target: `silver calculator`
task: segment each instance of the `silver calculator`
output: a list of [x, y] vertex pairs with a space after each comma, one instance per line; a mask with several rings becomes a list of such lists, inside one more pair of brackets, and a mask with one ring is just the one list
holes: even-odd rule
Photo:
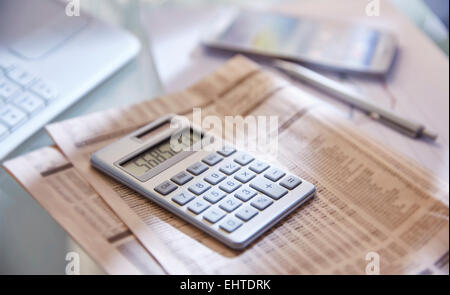
[[188, 222], [209, 234], [234, 249], [242, 249], [314, 195], [315, 191], [314, 185], [262, 159], [258, 159], [246, 152], [225, 144], [213, 149], [205, 147], [214, 142], [215, 137], [191, 125], [177, 128], [170, 128], [175, 116], [166, 116], [149, 124], [96, 152], [90, 157], [93, 166], [146, 197]]

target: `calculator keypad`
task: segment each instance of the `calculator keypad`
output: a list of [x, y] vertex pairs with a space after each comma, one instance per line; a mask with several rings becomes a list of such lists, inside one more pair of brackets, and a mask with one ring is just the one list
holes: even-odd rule
[[285, 172], [266, 163], [258, 160], [246, 153], [239, 152], [229, 146], [209, 155], [172, 177], [170, 181], [166, 181], [155, 187], [156, 191], [163, 195], [167, 195], [177, 189], [178, 185], [188, 189], [175, 194], [171, 199], [180, 206], [184, 206], [192, 214], [198, 215], [212, 225], [217, 223], [220, 228], [226, 232], [231, 233], [235, 231], [247, 222], [253, 219], [270, 206], [301, 184], [302, 180], [293, 175], [286, 176]]

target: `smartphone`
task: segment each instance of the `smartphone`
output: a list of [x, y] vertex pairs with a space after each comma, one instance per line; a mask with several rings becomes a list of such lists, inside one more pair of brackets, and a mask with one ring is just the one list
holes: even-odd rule
[[356, 24], [330, 20], [322, 20], [303, 17], [299, 18], [281, 14], [255, 11], [249, 11], [229, 10], [222, 14], [203, 38], [203, 43], [209, 47], [246, 53], [286, 59], [343, 72], [354, 72], [372, 74], [383, 74], [387, 73], [393, 61], [397, 47], [394, 36], [389, 33]]

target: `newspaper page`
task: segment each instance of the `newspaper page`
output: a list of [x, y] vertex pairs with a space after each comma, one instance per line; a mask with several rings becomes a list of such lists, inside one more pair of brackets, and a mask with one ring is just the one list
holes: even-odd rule
[[57, 148], [47, 147], [9, 161], [4, 164], [7, 170], [49, 213], [90, 255], [108, 274], [165, 274], [164, 270], [160, 266], [136, 238], [130, 230], [109, 207]]
[[[448, 185], [412, 163], [355, 133], [341, 123], [339, 117], [326, 107], [280, 78], [261, 70], [258, 66], [241, 56], [231, 60], [217, 71], [185, 91], [121, 110], [103, 112], [50, 125], [47, 129], [50, 135], [75, 167], [89, 182], [165, 269], [169, 273], [206, 274], [363, 274], [368, 272], [367, 265], [374, 257], [380, 261], [379, 273], [389, 274], [448, 273]], [[279, 151], [275, 158], [279, 164], [315, 184], [317, 188], [316, 197], [286, 218], [243, 251], [234, 251], [124, 186], [96, 171], [88, 163], [91, 154], [124, 134], [169, 112], [183, 114], [189, 113], [193, 107], [202, 107], [203, 115], [213, 114], [249, 116], [270, 115], [279, 116]], [[182, 95], [182, 105], [178, 104]]]

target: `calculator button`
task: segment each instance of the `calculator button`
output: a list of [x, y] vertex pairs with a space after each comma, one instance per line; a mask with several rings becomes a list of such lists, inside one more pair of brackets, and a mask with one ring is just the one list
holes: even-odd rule
[[303, 182], [297, 177], [291, 175], [286, 177], [280, 182], [280, 185], [290, 190], [291, 190], [295, 188], [300, 184]]
[[244, 221], [248, 221], [258, 214], [258, 211], [252, 207], [250, 206], [245, 206], [245, 207], [239, 210], [236, 214], [237, 217]]
[[220, 203], [219, 207], [229, 213], [233, 211], [237, 208], [242, 204], [242, 202], [232, 196], [229, 196]]
[[237, 164], [232, 162], [228, 162], [224, 164], [218, 169], [222, 172], [228, 175], [230, 175], [234, 173], [240, 169], [240, 166]]
[[225, 157], [227, 157], [231, 155], [235, 152], [236, 152], [236, 149], [232, 147], [228, 146], [224, 146], [223, 148], [218, 151], [219, 154]]
[[224, 181], [220, 184], [219, 188], [228, 193], [231, 193], [240, 187], [241, 185], [239, 182], [230, 177], [228, 179]]
[[189, 172], [196, 176], [202, 173], [207, 170], [208, 170], [208, 167], [204, 164], [200, 162], [198, 162], [188, 167], [187, 170]]
[[273, 201], [269, 198], [263, 195], [258, 195], [256, 198], [255, 197], [251, 203], [252, 206], [260, 210], [264, 210], [265, 209], [273, 203]]
[[264, 172], [266, 169], [270, 167], [271, 166], [261, 161], [254, 161], [249, 167], [249, 169], [253, 171], [258, 174]]
[[171, 178], [172, 181], [179, 185], [183, 185], [193, 179], [193, 176], [188, 173], [184, 171], [182, 171]]
[[215, 185], [217, 184], [226, 178], [227, 177], [223, 174], [219, 172], [212, 172], [204, 178], [204, 180], [213, 185]]
[[173, 197], [172, 196], [172, 201], [173, 201], [182, 206], [186, 204], [191, 201], [191, 200], [195, 198], [195, 196], [188, 192], [184, 191], [178, 194]]
[[19, 68], [16, 68], [6, 74], [12, 80], [24, 87], [28, 86], [32, 82], [36, 80], [36, 77], [32, 74], [24, 70]]
[[257, 177], [250, 185], [251, 187], [267, 195], [273, 199], [277, 200], [284, 196], [288, 191], [282, 187], [277, 184], [270, 181], [262, 177]]
[[206, 195], [205, 193], [204, 199], [205, 199], [211, 203], [214, 204], [221, 200], [222, 199], [226, 196], [226, 193], [218, 189], [211, 189]]
[[165, 181], [159, 185], [155, 187], [155, 191], [163, 195], [167, 195], [171, 193], [172, 192], [177, 189], [177, 186], [173, 183], [170, 181]]
[[210, 185], [202, 181], [198, 181], [196, 182], [188, 188], [189, 191], [197, 195], [199, 195], [203, 193], [209, 189], [210, 187]]
[[244, 153], [240, 153], [237, 157], [235, 157], [234, 161], [238, 163], [243, 166], [247, 165], [248, 164], [254, 160], [254, 157], [248, 154]]
[[203, 218], [210, 222], [214, 224], [215, 223], [223, 218], [226, 214], [226, 213], [221, 210], [216, 208], [213, 208], [209, 210], [203, 215]]
[[243, 183], [246, 183], [252, 179], [257, 175], [251, 171], [247, 169], [244, 169], [235, 174], [234, 177], [236, 179]]
[[216, 153], [213, 153], [209, 155], [202, 159], [202, 161], [210, 166], [214, 166], [215, 165], [224, 159], [222, 157]]
[[275, 168], [271, 168], [263, 175], [267, 178], [275, 182], [277, 181], [285, 175], [285, 171], [284, 173], [282, 170]]
[[199, 214], [206, 210], [206, 209], [210, 207], [210, 206], [207, 202], [202, 199], [197, 199], [195, 200], [189, 204], [188, 209], [192, 212], [196, 214]]
[[236, 191], [235, 196], [236, 197], [241, 200], [245, 202], [249, 200], [254, 197], [257, 193], [256, 191], [246, 186], [244, 186]]
[[220, 225], [221, 228], [229, 233], [231, 233], [241, 226], [243, 223], [236, 218], [229, 216], [231, 217], [227, 217]]

